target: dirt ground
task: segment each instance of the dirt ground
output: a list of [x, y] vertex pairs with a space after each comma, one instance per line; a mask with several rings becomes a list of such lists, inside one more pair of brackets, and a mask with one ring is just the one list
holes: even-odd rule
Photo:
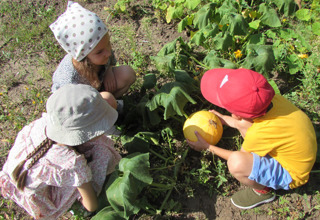
[[[206, 192], [201, 189], [197, 189], [193, 198], [189, 198], [185, 195], [180, 195], [177, 199], [182, 203], [182, 209], [180, 213], [175, 213], [169, 216], [158, 216], [158, 219], [222, 219], [220, 220], [232, 219], [320, 219], [320, 208], [315, 209], [319, 202], [319, 194], [316, 198], [312, 196], [314, 191], [319, 190], [319, 185], [320, 181], [319, 174], [312, 174], [309, 183], [299, 189], [287, 192], [283, 191], [277, 193], [282, 196], [280, 200], [279, 197], [272, 203], [261, 206], [257, 209], [246, 211], [239, 210], [231, 204], [230, 197], [234, 192], [243, 187], [234, 186], [235, 190], [228, 192], [226, 196], [216, 196], [210, 197]], [[143, 16], [139, 12], [140, 8], [137, 6], [131, 8], [128, 15], [109, 17], [107, 26], [111, 27], [115, 30], [126, 25], [131, 26], [135, 32], [134, 42], [149, 56], [156, 55], [163, 45], [173, 40], [179, 36], [186, 38], [186, 33], [178, 33], [174, 24], [170, 24], [158, 19], [153, 19], [151, 24], [148, 28], [152, 36], [147, 36], [145, 26], [142, 25]], [[26, 82], [33, 81], [36, 86], [50, 90], [51, 80], [44, 77], [41, 72], [38, 62], [38, 58], [46, 55], [40, 52], [35, 54], [27, 56], [18, 60], [13, 59], [3, 65], [1, 77], [3, 79], [14, 76], [18, 76], [22, 69], [27, 73], [10, 89], [9, 95], [13, 102], [18, 102], [21, 97], [19, 94], [25, 93]], [[93, 1], [93, 3], [89, 1], [79, 1], [82, 5], [98, 14], [102, 19], [106, 19], [108, 15], [105, 11], [104, 7], [112, 8], [116, 1]], [[127, 51], [122, 49], [131, 45], [120, 45], [119, 42], [112, 40], [112, 45], [119, 62], [125, 61]], [[1, 204], [1, 207], [9, 207], [18, 211], [16, 217], [7, 216], [7, 219], [28, 219], [25, 212], [13, 204], [9, 205]], [[64, 11], [66, 4], [66, 0], [53, 0], [58, 11]], [[46, 68], [53, 73], [58, 63], [59, 62], [49, 62]], [[6, 133], [5, 135], [1, 135], [1, 140], [7, 139], [10, 134]], [[0, 161], [1, 168], [6, 158], [2, 157]], [[152, 16], [153, 10], [146, 8], [147, 12]], [[1, 132], [7, 128], [4, 123], [1, 127]], [[66, 215], [60, 219], [68, 219], [71, 215]], [[133, 217], [133, 219], [146, 219], [143, 217]], [[5, 148], [4, 143], [1, 143], [4, 150]], [[1, 46], [5, 42], [0, 42]]]

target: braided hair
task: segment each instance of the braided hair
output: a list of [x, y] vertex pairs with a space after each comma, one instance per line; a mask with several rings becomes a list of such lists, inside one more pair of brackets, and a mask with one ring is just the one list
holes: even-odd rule
[[[25, 186], [26, 181], [26, 177], [28, 173], [28, 170], [45, 154], [50, 148], [54, 143], [54, 141], [53, 141], [47, 137], [46, 138], [46, 139], [37, 146], [31, 153], [27, 155], [27, 158], [20, 162], [14, 170], [12, 174], [14, 181], [16, 181], [18, 189], [23, 191]], [[28, 165], [25, 170], [21, 173], [22, 170], [27, 160], [31, 159], [32, 158], [31, 162]]]

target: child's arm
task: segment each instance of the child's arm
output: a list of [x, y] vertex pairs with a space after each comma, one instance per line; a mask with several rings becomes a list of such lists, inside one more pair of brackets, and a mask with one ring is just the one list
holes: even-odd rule
[[113, 67], [111, 66], [110, 65], [106, 71], [106, 73], [103, 80], [104, 88], [106, 91], [112, 93], [116, 92], [117, 88], [118, 84], [117, 86], [117, 81], [115, 75], [113, 71]]
[[77, 188], [81, 196], [82, 197], [80, 201], [85, 208], [90, 212], [91, 212], [95, 211], [98, 207], [98, 200], [95, 192], [92, 186], [91, 182], [87, 182], [89, 183], [85, 183], [78, 187]]
[[192, 142], [188, 140], [187, 141], [191, 148], [197, 151], [208, 150], [212, 153], [217, 155], [222, 158], [226, 160], [228, 160], [228, 159], [230, 155], [233, 151], [228, 150], [212, 145], [211, 145], [205, 141], [197, 131], [195, 131], [195, 135], [197, 136], [198, 140], [199, 141], [193, 142]]
[[251, 119], [246, 119], [236, 115], [232, 114], [232, 116], [224, 115], [214, 110], [210, 110], [208, 111], [212, 112], [217, 115], [220, 119], [222, 123], [222, 124], [227, 125], [238, 130], [242, 136], [244, 138], [248, 129], [252, 126], [253, 122], [253, 120]]
[[218, 116], [221, 121], [223, 125], [226, 125], [230, 127], [235, 128], [237, 129], [236, 124], [237, 120], [234, 118], [230, 116], [226, 115], [224, 115], [214, 110], [209, 110], [209, 112], [211, 112]]

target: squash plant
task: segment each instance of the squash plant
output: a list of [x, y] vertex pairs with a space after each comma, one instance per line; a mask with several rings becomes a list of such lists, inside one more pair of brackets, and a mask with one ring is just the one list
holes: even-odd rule
[[[124, 98], [126, 115], [121, 116], [117, 124], [122, 133], [117, 143], [127, 152], [109, 181], [106, 190], [107, 204], [93, 219], [128, 219], [133, 215], [141, 213], [148, 213], [152, 215], [162, 214], [166, 211], [179, 210], [179, 203], [171, 196], [175, 193], [179, 193], [196, 182], [216, 192], [226, 186], [228, 176], [225, 164], [216, 158], [209, 158], [203, 154], [198, 165], [190, 170], [190, 152], [183, 136], [182, 127], [187, 117], [194, 112], [213, 107], [200, 95], [199, 80], [205, 71], [214, 68], [238, 68], [242, 67], [252, 69], [262, 73], [268, 78], [270, 83], [278, 93], [286, 90], [282, 88], [278, 88], [274, 78], [278, 76], [291, 79], [296, 82], [296, 78], [303, 72], [306, 62], [312, 55], [312, 48], [304, 37], [296, 33], [286, 21], [287, 18], [296, 19], [295, 15], [307, 21], [310, 11], [300, 11], [293, 0], [279, 1], [254, 1], [234, 0], [196, 1], [192, 0], [164, 1], [152, 0], [155, 9], [160, 10], [168, 23], [177, 22], [177, 32], [186, 31], [190, 39], [184, 40], [180, 37], [166, 44], [157, 54], [151, 58], [158, 71], [144, 75], [141, 90]], [[222, 137], [219, 143], [222, 146], [233, 146], [235, 141], [240, 146], [241, 142], [237, 135], [232, 135]], [[318, 21], [316, 17], [309, 16], [314, 20], [316, 24], [309, 24], [315, 34], [317, 34]], [[302, 59], [300, 54], [306, 54], [311, 56]]]

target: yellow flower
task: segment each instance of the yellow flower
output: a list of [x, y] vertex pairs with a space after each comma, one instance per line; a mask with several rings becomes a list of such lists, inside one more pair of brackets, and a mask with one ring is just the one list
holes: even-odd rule
[[40, 95], [40, 93], [37, 93], [36, 97], [39, 97]]
[[35, 104], [35, 101], [33, 99], [32, 104]]
[[282, 22], [285, 23], [286, 21], [286, 19], [283, 19]]
[[2, 94], [4, 93], [0, 92], [0, 96], [4, 95]]
[[27, 87], [24, 88], [27, 90], [29, 90], [29, 88]]
[[301, 59], [303, 59], [308, 58], [308, 54], [300, 54], [297, 56]]
[[41, 103], [43, 103], [42, 99], [40, 102]]
[[242, 57], [243, 53], [242, 55], [241, 50], [238, 50], [234, 52], [235, 56], [237, 59]]

